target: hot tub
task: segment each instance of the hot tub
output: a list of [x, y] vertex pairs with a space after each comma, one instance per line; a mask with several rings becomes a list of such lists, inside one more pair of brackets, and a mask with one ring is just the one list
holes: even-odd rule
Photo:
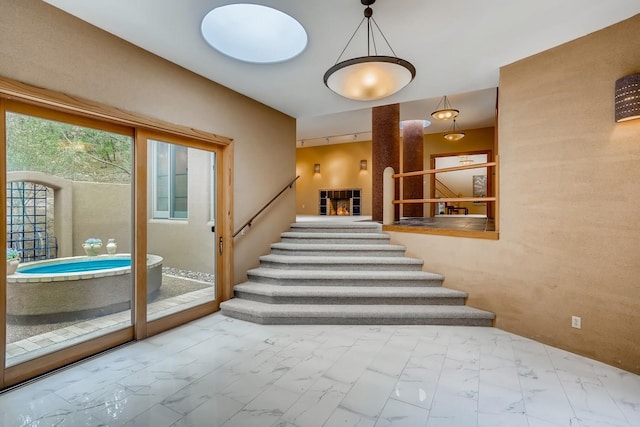
[[[126, 310], [131, 307], [133, 283], [131, 273], [131, 261], [130, 254], [117, 254], [92, 257], [83, 256], [54, 259], [21, 264], [15, 274], [7, 276], [7, 320], [13, 323], [30, 324], [85, 319]], [[155, 255], [147, 255], [147, 293], [149, 301], [158, 295], [162, 282], [162, 257]]]

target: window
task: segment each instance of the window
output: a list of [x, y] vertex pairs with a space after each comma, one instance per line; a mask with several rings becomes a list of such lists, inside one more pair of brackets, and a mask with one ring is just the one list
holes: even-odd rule
[[154, 218], [183, 219], [188, 218], [188, 147], [157, 141], [152, 141], [153, 153], [153, 206]]

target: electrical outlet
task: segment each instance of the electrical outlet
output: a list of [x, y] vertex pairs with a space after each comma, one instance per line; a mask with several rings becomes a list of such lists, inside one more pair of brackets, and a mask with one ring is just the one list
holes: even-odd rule
[[581, 329], [581, 317], [576, 316], [572, 316], [571, 321], [571, 325], [572, 327], [577, 329]]

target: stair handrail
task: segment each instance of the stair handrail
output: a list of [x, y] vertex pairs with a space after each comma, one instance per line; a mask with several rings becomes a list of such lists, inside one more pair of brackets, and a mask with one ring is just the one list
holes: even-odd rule
[[301, 177], [298, 175], [282, 188], [283, 189], [279, 192], [268, 202], [259, 210], [235, 232], [232, 236], [234, 238], [239, 234], [246, 228], [251, 226], [253, 221], [265, 210], [289, 188], [292, 188], [296, 180]]
[[497, 158], [495, 162], [478, 163], [476, 164], [459, 166], [425, 170], [400, 173], [395, 173], [391, 176], [395, 179], [400, 178], [417, 176], [430, 175], [438, 173], [474, 169], [490, 167], [495, 167], [498, 165]]
[[[440, 180], [436, 178], [435, 181], [436, 185], [435, 187], [436, 191], [439, 191], [443, 195], [449, 198], [454, 198], [460, 196], [452, 190], [445, 184]], [[438, 188], [438, 184], [446, 190], [447, 191], [443, 191], [443, 190]]]

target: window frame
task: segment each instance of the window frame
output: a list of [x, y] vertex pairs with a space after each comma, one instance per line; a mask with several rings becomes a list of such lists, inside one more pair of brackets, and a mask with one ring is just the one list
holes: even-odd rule
[[[186, 158], [186, 170], [188, 171], [188, 164], [189, 152], [188, 147], [169, 143], [162, 141], [150, 140], [152, 147], [152, 180], [153, 219], [188, 220], [189, 214], [188, 201], [188, 172], [183, 175], [187, 180], [184, 185], [180, 190], [185, 192], [185, 196], [178, 196], [177, 185], [177, 149], [184, 149]], [[160, 157], [158, 150], [162, 145], [166, 145], [168, 149], [166, 159], [166, 165], [163, 165], [167, 172], [166, 193], [167, 204], [166, 209], [159, 209], [159, 185], [158, 181], [160, 168], [159, 161]], [[179, 197], [185, 199], [186, 210], [176, 210], [176, 199]]]

